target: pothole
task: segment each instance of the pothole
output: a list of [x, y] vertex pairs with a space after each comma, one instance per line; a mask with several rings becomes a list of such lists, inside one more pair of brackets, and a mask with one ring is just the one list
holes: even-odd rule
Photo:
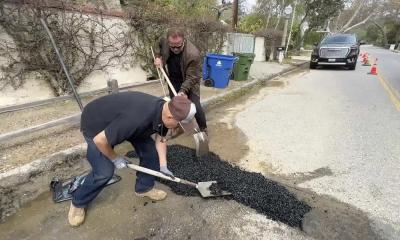
[[[194, 150], [190, 148], [178, 145], [173, 145], [168, 147], [168, 165], [171, 171], [181, 178], [194, 182], [217, 181], [220, 189], [233, 193], [228, 199], [232, 199], [251, 208], [273, 220], [282, 222], [292, 227], [301, 227], [302, 220], [305, 214], [311, 210], [311, 207], [296, 198], [294, 194], [289, 191], [278, 183], [268, 179], [259, 173], [248, 172], [230, 164], [222, 160], [216, 154], [212, 153], [197, 159]], [[187, 196], [200, 196], [196, 188], [173, 182], [161, 180], [161, 182], [169, 186], [174, 193]], [[135, 152], [129, 152], [128, 157], [137, 157]]]

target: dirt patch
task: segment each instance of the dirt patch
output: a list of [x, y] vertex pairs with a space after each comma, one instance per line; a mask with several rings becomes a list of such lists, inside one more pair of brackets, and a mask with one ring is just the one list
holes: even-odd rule
[[84, 140], [77, 126], [71, 126], [65, 126], [54, 128], [38, 133], [33, 134], [30, 136], [22, 136], [22, 140], [16, 139], [0, 145], [0, 150], [1, 154], [0, 159], [0, 174], [31, 162], [37, 159], [45, 157], [62, 150], [75, 146], [84, 142]]
[[44, 192], [49, 191], [49, 184], [52, 178], [56, 176], [63, 179], [71, 178], [73, 176], [80, 173], [88, 168], [88, 164], [82, 160], [85, 152], [80, 145], [72, 149], [52, 155], [43, 161], [38, 160], [27, 165], [10, 174], [0, 174], [0, 223], [17, 211], [21, 206], [34, 199]]

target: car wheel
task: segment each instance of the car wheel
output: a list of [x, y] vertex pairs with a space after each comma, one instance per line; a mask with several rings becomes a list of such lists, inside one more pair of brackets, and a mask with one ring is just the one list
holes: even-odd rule
[[347, 68], [350, 70], [355, 70], [356, 68], [356, 64], [352, 64], [354, 65], [351, 65]]
[[316, 66], [318, 66], [314, 63], [310, 63], [309, 68], [312, 69], [316, 69]]

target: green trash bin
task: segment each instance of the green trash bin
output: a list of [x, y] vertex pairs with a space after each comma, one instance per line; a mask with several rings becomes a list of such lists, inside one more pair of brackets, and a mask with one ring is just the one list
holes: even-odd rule
[[233, 55], [238, 57], [239, 58], [238, 60], [235, 64], [233, 71], [233, 79], [237, 81], [243, 81], [248, 79], [248, 77], [251, 65], [252, 64], [254, 60], [255, 54], [251, 53], [233, 53]]

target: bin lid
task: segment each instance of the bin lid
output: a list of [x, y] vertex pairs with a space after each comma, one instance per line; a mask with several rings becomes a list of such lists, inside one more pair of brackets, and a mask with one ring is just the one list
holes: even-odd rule
[[224, 60], [231, 60], [236, 59], [236, 56], [231, 55], [227, 55], [212, 53], [207, 53], [206, 56], [208, 58], [214, 58]]
[[239, 56], [248, 57], [255, 57], [255, 54], [253, 53], [238, 53], [234, 52], [233, 54], [234, 56], [238, 56], [241, 57]]

